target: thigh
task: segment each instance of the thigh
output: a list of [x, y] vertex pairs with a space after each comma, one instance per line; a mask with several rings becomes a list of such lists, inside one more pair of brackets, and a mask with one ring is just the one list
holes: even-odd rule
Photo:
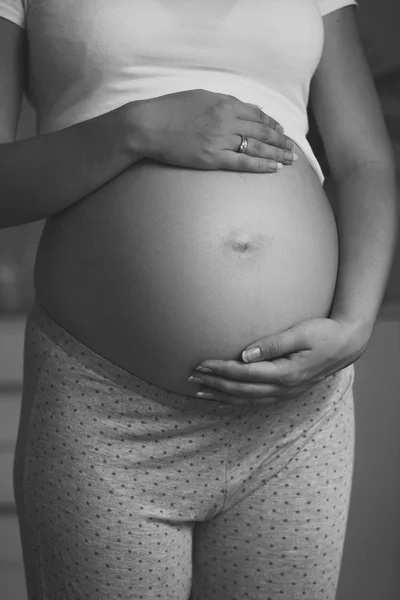
[[[135, 467], [144, 456], [143, 446], [124, 435], [126, 417], [116, 410], [122, 403], [122, 396], [111, 395], [112, 388], [95, 382], [92, 392], [85, 374], [76, 362], [61, 361], [61, 350], [43, 342], [34, 353], [28, 348], [32, 340], [28, 338], [24, 364], [25, 372], [22, 405], [14, 462], [14, 487], [29, 600], [91, 600], [140, 599], [187, 600], [190, 593], [192, 570], [192, 523], [176, 518], [172, 511], [163, 518], [152, 492], [154, 484], [164, 494], [168, 491], [150, 471]], [[72, 385], [65, 374], [67, 369], [74, 374], [76, 385]]]
[[[187, 600], [190, 592], [192, 569], [191, 557], [193, 524], [152, 517], [150, 499], [149, 506], [132, 498], [132, 487], [127, 480], [127, 473], [113, 466], [99, 465], [101, 461], [81, 459], [74, 464], [76, 456], [72, 450], [69, 459], [63, 445], [67, 444], [70, 451], [69, 434], [60, 434], [58, 444], [51, 447], [43, 439], [41, 445], [32, 433], [29, 442], [27, 459], [17, 461], [16, 478], [23, 481], [23, 486], [16, 487], [16, 499], [29, 600], [91, 600], [140, 599]], [[104, 450], [99, 444], [99, 451]]]
[[353, 394], [351, 388], [344, 398], [317, 427], [314, 434], [289, 463], [270, 480], [211, 521], [197, 524], [194, 532], [193, 577], [192, 600], [244, 600], [276, 600], [281, 597], [287, 600], [334, 600], [338, 584], [350, 499], [354, 460], [355, 425]]

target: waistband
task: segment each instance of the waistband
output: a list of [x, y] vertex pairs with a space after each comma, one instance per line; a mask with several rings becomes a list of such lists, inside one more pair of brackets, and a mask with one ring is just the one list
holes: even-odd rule
[[[35, 300], [28, 314], [25, 331], [27, 335], [40, 332], [50, 343], [54, 344], [67, 354], [69, 363], [76, 362], [77, 377], [82, 366], [86, 371], [90, 371], [95, 379], [103, 378], [108, 382], [112, 382], [126, 390], [159, 401], [167, 400], [169, 404], [192, 404], [200, 403], [200, 399], [182, 395], [165, 389], [143, 379], [111, 362], [81, 342], [70, 333], [48, 313], [44, 307]], [[201, 400], [203, 408], [207, 403], [215, 408], [216, 402], [208, 400]]]
[[[67, 354], [69, 362], [75, 362], [77, 370], [83, 367], [90, 372], [97, 378], [102, 377], [127, 390], [161, 402], [165, 401], [169, 404], [174, 404], [196, 406], [204, 408], [208, 406], [214, 410], [219, 403], [214, 400], [199, 399], [189, 396], [185, 396], [165, 389], [143, 379], [113, 363], [82, 343], [71, 334], [48, 313], [44, 307], [35, 300], [28, 315], [25, 331], [27, 336], [31, 331], [34, 335], [39, 330], [41, 334], [47, 338], [49, 342], [55, 344]], [[352, 364], [315, 385], [303, 395], [311, 394], [317, 400], [320, 396], [325, 399], [328, 389], [335, 389], [344, 392], [352, 386], [354, 379], [354, 365]], [[250, 405], [252, 410], [259, 410], [263, 408], [271, 409], [271, 405], [259, 406]], [[233, 410], [246, 410], [243, 406], [239, 407], [229, 406]]]

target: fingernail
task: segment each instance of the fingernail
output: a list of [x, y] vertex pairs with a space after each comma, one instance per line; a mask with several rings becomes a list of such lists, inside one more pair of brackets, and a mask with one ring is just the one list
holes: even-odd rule
[[279, 170], [283, 168], [283, 164], [278, 162], [276, 166], [276, 169]]
[[261, 351], [259, 347], [255, 347], [247, 350], [242, 353], [242, 359], [246, 362], [248, 362], [255, 359], [260, 357], [261, 355]]
[[292, 160], [293, 162], [298, 160], [298, 155], [294, 153], [292, 155]]
[[212, 373], [212, 369], [205, 367], [199, 366], [194, 369], [205, 373]]
[[196, 377], [190, 376], [188, 379], [189, 382], [193, 383], [197, 383], [201, 384], [204, 383], [202, 379]]
[[196, 396], [204, 398], [211, 398], [212, 396], [213, 395], [209, 392], [198, 392], [197, 391]]
[[293, 150], [295, 146], [293, 141], [289, 140], [287, 140], [286, 143], [286, 148], [290, 150]]
[[281, 131], [279, 132], [284, 133], [284, 129], [279, 123], [277, 126], [278, 131]]

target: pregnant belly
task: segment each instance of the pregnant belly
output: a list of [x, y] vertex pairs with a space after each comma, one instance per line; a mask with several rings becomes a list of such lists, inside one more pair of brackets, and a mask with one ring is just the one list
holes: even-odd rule
[[167, 390], [193, 396], [199, 388], [186, 382], [190, 372], [200, 361], [211, 358], [239, 359], [244, 347], [261, 336], [278, 332], [301, 320], [328, 315], [336, 282], [338, 254], [336, 225], [329, 203], [317, 178], [298, 147], [299, 161], [275, 174], [263, 174], [183, 169], [147, 160], [141, 161], [92, 194], [46, 222], [38, 250], [35, 272], [35, 285], [38, 302], [69, 332], [88, 347], [120, 367]]

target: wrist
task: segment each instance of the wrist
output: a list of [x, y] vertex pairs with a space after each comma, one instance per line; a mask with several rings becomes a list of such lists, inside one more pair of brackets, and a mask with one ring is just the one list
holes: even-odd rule
[[129, 157], [132, 163], [136, 162], [146, 157], [146, 152], [147, 142], [144, 130], [142, 126], [140, 115], [140, 106], [143, 101], [132, 101], [118, 108], [116, 112], [116, 116], [118, 123], [118, 128], [121, 133], [122, 149]]
[[354, 345], [362, 347], [367, 345], [372, 335], [375, 324], [375, 320], [358, 317], [344, 313], [332, 312], [329, 317], [329, 318], [338, 322], [347, 329], [350, 338]]

